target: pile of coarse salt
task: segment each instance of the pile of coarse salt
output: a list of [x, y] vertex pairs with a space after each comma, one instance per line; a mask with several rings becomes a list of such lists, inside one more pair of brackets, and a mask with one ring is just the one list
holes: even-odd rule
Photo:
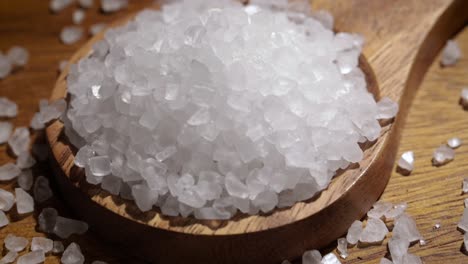
[[359, 143], [376, 140], [382, 130], [378, 120], [395, 117], [398, 106], [387, 98], [378, 103], [367, 89], [364, 74], [357, 65], [364, 39], [354, 34], [331, 32], [331, 16], [311, 16], [307, 2], [298, 12], [297, 0], [292, 7], [285, 1], [275, 1], [274, 9], [258, 0], [247, 6], [232, 0], [215, 1], [187, 0], [164, 5], [161, 11], [144, 10], [125, 26], [109, 30], [102, 41], [95, 44], [90, 55], [71, 67], [67, 80], [70, 104], [64, 119], [66, 133], [72, 143], [79, 148], [74, 164], [85, 169], [87, 181], [124, 198], [133, 199], [143, 212], [157, 205], [165, 215], [193, 215], [200, 219], [229, 219], [238, 211], [249, 214], [268, 212], [277, 207], [287, 207], [312, 197], [327, 187], [338, 169], [344, 169], [364, 158]]

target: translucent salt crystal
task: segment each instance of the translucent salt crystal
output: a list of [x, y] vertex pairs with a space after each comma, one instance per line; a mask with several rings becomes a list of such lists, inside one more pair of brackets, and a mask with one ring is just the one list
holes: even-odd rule
[[362, 223], [362, 222], [358, 220], [354, 221], [348, 230], [346, 238], [347, 242], [352, 245], [357, 244], [360, 239], [363, 230]]
[[404, 171], [411, 172], [414, 168], [414, 152], [412, 151], [408, 151], [404, 152], [398, 162], [398, 167], [404, 170]]
[[311, 250], [303, 253], [302, 258], [302, 263], [305, 264], [322, 264], [322, 257], [321, 253], [317, 250]]
[[330, 254], [325, 255], [322, 260], [321, 263], [324, 264], [341, 264], [341, 263], [336, 255], [332, 253], [328, 253]]
[[395, 204], [391, 209], [386, 212], [385, 213], [384, 215], [386, 219], [394, 219], [404, 213], [407, 207], [407, 203], [405, 202], [397, 204]]
[[367, 213], [367, 216], [370, 218], [380, 218], [386, 214], [389, 210], [393, 208], [393, 206], [391, 203], [385, 202], [381, 202], [379, 201], [374, 204], [372, 209]]
[[10, 210], [13, 206], [15, 202], [15, 198], [13, 194], [11, 192], [1, 189], [0, 190], [0, 210], [1, 210], [5, 212]]
[[53, 240], [43, 237], [33, 237], [32, 240], [31, 245], [31, 249], [32, 251], [41, 250], [45, 253], [52, 251], [53, 247]]
[[28, 129], [24, 127], [17, 127], [14, 131], [10, 138], [9, 137], [8, 143], [13, 152], [16, 156], [19, 156], [22, 152], [26, 152], [29, 150], [30, 140], [30, 134]]
[[379, 263], [380, 264], [392, 264], [394, 263], [386, 258], [382, 258]]
[[78, 244], [77, 244], [73, 242], [65, 249], [61, 258], [61, 263], [66, 264], [83, 264], [85, 260], [84, 256], [81, 251], [81, 249]]
[[25, 190], [29, 191], [31, 188], [33, 184], [33, 178], [32, 171], [30, 170], [25, 170], [21, 172], [22, 173], [18, 176], [18, 180], [17, 180], [19, 187]]
[[465, 89], [462, 89], [460, 97], [460, 102], [461, 104], [465, 109], [468, 108], [468, 88], [463, 88]]
[[6, 215], [3, 211], [0, 211], [0, 227], [3, 227], [8, 225], [9, 223], [9, 221]]
[[95, 152], [91, 147], [87, 146], [83, 146], [83, 147], [79, 149], [76, 155], [74, 160], [74, 164], [79, 167], [84, 168], [89, 163], [89, 159], [95, 155]]
[[410, 243], [414, 242], [419, 241], [422, 237], [418, 230], [415, 222], [411, 217], [406, 214], [402, 214], [396, 219], [393, 230], [392, 229], [393, 237], [396, 238], [405, 239], [409, 241]]
[[419, 241], [419, 245], [422, 246], [423, 246], [427, 245], [427, 241], [423, 239], [420, 239]]
[[433, 229], [436, 230], [440, 229], [441, 228], [441, 224], [440, 223], [436, 223], [435, 225], [434, 223]]
[[462, 218], [460, 220], [457, 226], [459, 229], [465, 233], [467, 233], [468, 231], [468, 208], [465, 208], [463, 212]]
[[63, 28], [60, 34], [60, 39], [63, 43], [67, 45], [71, 45], [77, 42], [83, 37], [84, 31], [82, 27], [76, 26], [67, 26]]
[[[266, 213], [269, 212], [274, 209], [275, 206], [278, 202], [278, 197], [276, 193], [272, 191], [264, 191], [257, 195], [255, 199], [251, 202], [257, 207], [258, 207], [261, 211]], [[238, 195], [242, 195], [240, 192]]]
[[393, 101], [387, 97], [383, 97], [377, 104], [378, 109], [378, 113], [377, 118], [380, 119], [387, 119], [395, 117], [398, 111], [398, 104]]
[[462, 140], [460, 138], [454, 137], [455, 138], [450, 138], [452, 139], [447, 140], [447, 144], [450, 148], [455, 149], [461, 146], [462, 144]]
[[420, 257], [412, 254], [407, 254], [403, 256], [401, 263], [404, 264], [423, 264], [423, 263]]
[[20, 188], [15, 188], [16, 203], [17, 209], [18, 214], [25, 214], [30, 213], [34, 211], [34, 201], [31, 195], [30, 196], [27, 192]]
[[[5, 117], [9, 118], [16, 117], [18, 110], [17, 104], [5, 97], [0, 97], [0, 117]], [[0, 53], [0, 79], [2, 79], [2, 67], [1, 62], [2, 64], [2, 58]]]
[[328, 12], [324, 10], [320, 10], [316, 12], [315, 12], [312, 14], [314, 18], [316, 18], [322, 25], [324, 27], [331, 30], [332, 28], [333, 30], [334, 20], [334, 19], [332, 15]]
[[45, 124], [42, 121], [40, 113], [35, 113], [33, 117], [30, 122], [30, 127], [35, 130], [41, 130], [45, 128]]
[[53, 241], [53, 244], [52, 253], [57, 254], [62, 253], [64, 250], [64, 246], [62, 242], [60, 241]]
[[103, 179], [101, 185], [102, 189], [106, 190], [107, 191], [112, 194], [117, 195], [121, 192], [120, 191], [122, 185], [122, 181], [120, 178], [112, 176], [108, 176]]
[[8, 181], [13, 179], [19, 176], [21, 172], [21, 170], [15, 164], [11, 163], [7, 163], [4, 165], [0, 166], [0, 181]]
[[93, 36], [103, 31], [107, 26], [107, 24], [103, 23], [99, 23], [91, 25], [89, 30], [89, 34]]
[[[0, 80], [6, 78], [11, 72], [13, 67], [10, 61], [7, 57], [0, 53]], [[0, 108], [0, 117], [3, 116], [1, 109], [2, 110], [1, 108]], [[1, 100], [0, 102], [0, 106], [1, 106]]]
[[201, 109], [194, 113], [194, 115], [190, 117], [190, 118], [187, 122], [189, 125], [196, 126], [208, 123], [208, 122], [210, 119], [210, 113], [208, 108], [201, 108]]
[[432, 161], [433, 165], [437, 166], [441, 166], [453, 160], [455, 156], [455, 154], [454, 150], [445, 145], [442, 145], [439, 147], [434, 151]]
[[400, 263], [404, 255], [406, 255], [408, 252], [409, 247], [410, 243], [406, 238], [391, 238], [388, 243], [388, 247], [393, 261], [396, 263]]
[[39, 213], [38, 220], [39, 230], [40, 230], [46, 233], [53, 233], [55, 225], [56, 225], [58, 214], [57, 210], [53, 208], [44, 208], [40, 214]]
[[36, 163], [36, 161], [29, 152], [22, 152], [18, 157], [16, 163], [17, 167], [21, 169], [28, 169], [35, 165]]
[[67, 105], [65, 100], [63, 99], [58, 99], [60, 100], [56, 100], [49, 104], [45, 101], [43, 103], [40, 107], [40, 118], [42, 122], [44, 124], [54, 119], [56, 119], [60, 117], [66, 109]]
[[18, 253], [13, 251], [9, 251], [8, 253], [3, 256], [3, 258], [1, 258], [0, 263], [5, 263], [3, 264], [12, 263], [16, 260], [17, 256], [18, 258]]
[[53, 229], [53, 233], [57, 235], [59, 237], [65, 239], [72, 235], [72, 234], [76, 234], [80, 235], [85, 233], [88, 229], [88, 224], [84, 222], [77, 220], [72, 219], [59, 216], [57, 216], [55, 225]]
[[11, 123], [7, 122], [1, 122], [0, 120], [0, 144], [6, 143], [8, 140], [11, 134], [13, 129], [13, 125]]
[[29, 243], [27, 239], [23, 237], [18, 237], [14, 235], [10, 234], [8, 234], [5, 239], [4, 242], [4, 244], [5, 248], [9, 250], [9, 251], [20, 252], [24, 250], [28, 244]]
[[169, 146], [162, 151], [156, 154], [156, 159], [161, 162], [164, 161], [172, 156], [177, 152], [177, 148], [174, 146]]
[[225, 181], [226, 189], [231, 196], [233, 196], [244, 199], [248, 197], [249, 193], [249, 191], [246, 185], [242, 182], [232, 173], [228, 173]]
[[101, 7], [102, 11], [107, 12], [105, 13], [110, 13], [118, 11], [127, 7], [128, 3], [128, 0], [101, 0]]
[[94, 176], [102, 177], [103, 176], [109, 175], [111, 172], [111, 166], [110, 162], [109, 157], [105, 156], [97, 156], [89, 159], [89, 165], [90, 169]]
[[18, 46], [14, 46], [10, 48], [6, 56], [10, 61], [12, 65], [19, 66], [25, 66], [27, 63], [29, 59], [29, 53], [25, 48]]
[[463, 242], [465, 252], [468, 252], [468, 233], [465, 233], [463, 238], [464, 244]]
[[56, 13], [60, 12], [61, 11], [70, 5], [75, 1], [73, 0], [51, 0], [49, 6], [50, 10]]
[[43, 251], [42, 250], [38, 250], [36, 251], [32, 251], [26, 254], [19, 257], [17, 263], [18, 264], [36, 264], [43, 263], [45, 260], [45, 255]]
[[337, 241], [337, 249], [339, 254], [341, 258], [345, 259], [349, 256], [347, 248], [348, 244], [346, 238], [339, 238]]
[[39, 203], [45, 202], [53, 196], [53, 193], [51, 189], [49, 184], [49, 180], [45, 177], [43, 176], [39, 176], [34, 183], [33, 193], [34, 195], [34, 199]]
[[442, 52], [441, 63], [444, 66], [452, 66], [456, 64], [461, 57], [462, 55], [461, 51], [457, 43], [453, 40], [448, 40]]
[[93, 6], [94, 2], [94, 0], [78, 0], [78, 4], [79, 4], [81, 8], [91, 8]]
[[73, 12], [72, 17], [73, 23], [77, 25], [81, 24], [85, 18], [86, 14], [85, 14], [84, 10], [80, 9], [78, 9]]
[[359, 242], [360, 241], [366, 243], [377, 243], [383, 241], [389, 231], [385, 224], [382, 220], [373, 218], [369, 218], [366, 225], [361, 234]]
[[150, 189], [144, 185], [135, 185], [133, 186], [132, 187], [132, 194], [139, 209], [144, 212], [151, 210], [152, 206], [156, 203], [158, 197], [157, 193], [152, 193]]

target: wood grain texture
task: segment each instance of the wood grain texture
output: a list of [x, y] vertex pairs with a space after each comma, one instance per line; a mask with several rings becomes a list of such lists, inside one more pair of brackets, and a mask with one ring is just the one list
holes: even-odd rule
[[[455, 263], [463, 263], [466, 257], [459, 253], [462, 237], [454, 228], [462, 210], [463, 198], [460, 194], [461, 179], [466, 168], [467, 153], [462, 148], [458, 150], [456, 161], [441, 168], [433, 168], [430, 164], [430, 157], [432, 150], [448, 137], [449, 131], [457, 132], [466, 131], [466, 114], [456, 104], [461, 83], [467, 84], [466, 73], [468, 69], [468, 63], [465, 59], [456, 67], [438, 72], [438, 65], [433, 66], [410, 113], [407, 126], [404, 131], [401, 151], [414, 148], [418, 157], [416, 171], [409, 178], [393, 173], [390, 183], [384, 195], [384, 199], [395, 201], [405, 200], [410, 202], [410, 213], [417, 217], [418, 224], [429, 241], [429, 245], [420, 249], [416, 247], [411, 249], [424, 257], [425, 263], [441, 263], [446, 259]], [[32, 1], [0, 2], [0, 49], [4, 50], [14, 44], [23, 44], [33, 52], [32, 60], [26, 69], [0, 82], [0, 95], [9, 97], [20, 103], [20, 116], [14, 120], [16, 125], [27, 125], [37, 106], [37, 99], [48, 97], [55, 78], [55, 71], [59, 60], [70, 55], [77, 46], [65, 47], [56, 40], [60, 28], [71, 20], [69, 10], [57, 16], [47, 14], [45, 2]], [[88, 259], [104, 258], [112, 263], [139, 263], [135, 260], [120, 255], [118, 250], [113, 250], [93, 237], [92, 233], [82, 237], [78, 237]], [[378, 263], [378, 258], [384, 255], [385, 246], [362, 249], [353, 249], [350, 257], [346, 263]], [[30, 237], [37, 234], [34, 230], [35, 223], [34, 216], [26, 216], [0, 231], [0, 238], [4, 238], [10, 232]], [[431, 231], [436, 218], [441, 219], [443, 228], [436, 233]], [[4, 154], [5, 146], [0, 146], [0, 164], [12, 159]], [[65, 208], [58, 199], [50, 203], [59, 207], [63, 213], [67, 213]], [[468, 54], [468, 36], [461, 40], [466, 54]], [[102, 16], [93, 13], [90, 19], [103, 20]], [[49, 257], [46, 263], [58, 263], [57, 258]], [[365, 53], [378, 50], [378, 46], [366, 48]], [[38, 173], [49, 174], [48, 168], [39, 168]], [[351, 22], [338, 19], [337, 24], [346, 25]], [[445, 86], [449, 78], [455, 78], [455, 81]], [[389, 73], [377, 73], [377, 79]], [[11, 188], [13, 184], [5, 184], [1, 187]], [[387, 10], [393, 10], [398, 7], [386, 6]], [[361, 19], [354, 23], [366, 25]], [[447, 91], [446, 86], [458, 87]], [[24, 21], [24, 17], [29, 17], [29, 22]], [[435, 44], [434, 50], [438, 48], [439, 44]], [[106, 17], [104, 19], [112, 20], [114, 18]], [[451, 96], [444, 96], [449, 91]], [[451, 32], [445, 32], [445, 37]], [[37, 30], [41, 33], [31, 32]], [[319, 6], [324, 3], [318, 2]]]

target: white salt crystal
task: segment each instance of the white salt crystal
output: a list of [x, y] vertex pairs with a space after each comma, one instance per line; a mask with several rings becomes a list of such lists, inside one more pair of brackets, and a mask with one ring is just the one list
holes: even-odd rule
[[33, 237], [32, 239], [31, 246], [31, 250], [33, 251], [40, 250], [44, 252], [45, 253], [52, 251], [53, 247], [53, 240], [47, 238], [41, 237]]
[[446, 164], [454, 159], [455, 155], [455, 154], [454, 150], [445, 145], [442, 145], [436, 149], [433, 154], [433, 157], [432, 161], [433, 165], [437, 166], [441, 166]]
[[25, 170], [21, 172], [22, 173], [18, 176], [18, 180], [17, 180], [19, 187], [25, 190], [29, 191], [31, 188], [33, 184], [33, 178], [32, 171], [30, 170]]
[[401, 263], [404, 264], [421, 264], [423, 263], [420, 257], [412, 254], [407, 254], [403, 256]]
[[388, 243], [388, 247], [393, 261], [396, 263], [400, 263], [404, 255], [406, 255], [408, 252], [409, 247], [410, 243], [406, 238], [391, 238]]
[[67, 238], [73, 234], [78, 234], [80, 235], [85, 233], [88, 229], [88, 224], [84, 222], [77, 220], [72, 219], [59, 216], [57, 216], [56, 219], [55, 225], [53, 229], [53, 233], [57, 235], [59, 237], [64, 239]]
[[8, 234], [5, 239], [4, 241], [4, 245], [8, 250], [16, 252], [20, 252], [24, 250], [28, 244], [29, 243], [27, 239], [23, 237], [18, 237], [14, 235], [10, 234]]
[[462, 140], [460, 138], [454, 137], [455, 138], [450, 138], [452, 139], [447, 140], [447, 144], [450, 148], [455, 149], [461, 146], [462, 144]]
[[63, 28], [60, 34], [60, 39], [63, 43], [67, 45], [71, 45], [77, 42], [83, 37], [84, 31], [82, 27], [76, 26], [67, 26]]
[[17, 127], [14, 131], [10, 138], [9, 137], [8, 143], [13, 152], [18, 157], [21, 153], [26, 152], [29, 150], [30, 140], [30, 133], [28, 129], [24, 127]]
[[62, 115], [65, 110], [67, 106], [66, 101], [63, 99], [58, 99], [60, 100], [56, 100], [49, 104], [44, 100], [40, 106], [40, 121], [45, 124], [54, 119], [58, 118]]
[[377, 118], [380, 119], [387, 119], [395, 117], [398, 111], [398, 104], [394, 102], [389, 98], [387, 97], [383, 97], [377, 104], [378, 109], [378, 113]]
[[36, 250], [38, 251], [33, 251], [19, 257], [17, 263], [18, 264], [36, 264], [43, 263], [45, 260], [45, 255], [43, 251], [41, 250]]
[[382, 264], [392, 264], [394, 263], [386, 258], [382, 258], [379, 263]]
[[174, 146], [169, 146], [162, 151], [156, 154], [156, 156], [155, 156], [158, 161], [162, 162], [174, 155], [177, 151], [177, 148]]
[[156, 192], [156, 194], [151, 192], [151, 191], [147, 186], [143, 185], [135, 185], [133, 186], [132, 187], [132, 194], [139, 209], [144, 212], [151, 210], [152, 206], [156, 203], [158, 196]]
[[85, 18], [86, 14], [85, 14], [84, 10], [80, 9], [78, 9], [73, 12], [72, 17], [73, 23], [77, 25], [81, 24]]
[[128, 3], [128, 0], [101, 0], [101, 9], [106, 13], [110, 13], [118, 11], [127, 7]]
[[444, 66], [452, 66], [456, 64], [461, 57], [462, 55], [461, 51], [457, 43], [453, 40], [448, 40], [442, 52], [441, 64]]
[[440, 229], [441, 225], [440, 223], [436, 223], [435, 225], [434, 223], [433, 229], [436, 230]]
[[78, 244], [74, 243], [71, 243], [65, 250], [61, 258], [61, 263], [66, 264], [83, 264], [85, 260], [84, 256], [81, 251], [81, 249]]
[[87, 8], [91, 8], [93, 6], [94, 2], [94, 0], [78, 0], [78, 2], [80, 6], [81, 7], [87, 9]]
[[44, 202], [49, 199], [53, 196], [53, 193], [51, 189], [49, 184], [49, 180], [45, 177], [44, 176], [40, 176], [35, 180], [33, 189], [34, 199], [39, 203], [40, 203]]
[[[3, 79], [7, 77], [11, 72], [13, 67], [9, 59], [4, 55], [0, 52], [0, 79]], [[2, 116], [2, 112], [0, 107], [0, 118]], [[0, 102], [0, 106], [1, 106], [1, 100]]]
[[7, 163], [7, 164], [0, 166], [0, 181], [8, 181], [13, 179], [19, 176], [21, 172], [21, 171], [15, 164], [11, 163]]
[[324, 264], [341, 264], [341, 263], [336, 255], [332, 253], [328, 253], [330, 254], [325, 255], [322, 260], [321, 263]]
[[1, 189], [0, 190], [0, 210], [1, 210], [5, 212], [10, 210], [13, 206], [15, 202], [15, 198], [13, 194], [11, 192]]
[[354, 221], [348, 230], [346, 238], [347, 242], [352, 245], [357, 244], [361, 237], [362, 231], [363, 231], [362, 222], [358, 220]]
[[318, 250], [311, 250], [303, 253], [302, 259], [302, 263], [305, 264], [321, 264], [322, 262], [322, 256]]
[[21, 66], [21, 67], [26, 65], [29, 59], [29, 53], [25, 48], [18, 46], [14, 46], [10, 48], [6, 56], [10, 61], [12, 65], [17, 66]]
[[320, 10], [316, 12], [315, 12], [312, 14], [314, 18], [318, 20], [325, 28], [332, 30], [333, 28], [334, 23], [334, 19], [332, 15], [328, 12], [324, 10]]
[[109, 157], [105, 156], [97, 156], [89, 159], [89, 163], [90, 169], [93, 175], [96, 176], [100, 177], [108, 175], [111, 173], [111, 167]]
[[383, 241], [389, 231], [385, 224], [382, 220], [373, 218], [369, 218], [365, 227], [360, 237], [360, 241], [366, 243], [377, 243]]
[[392, 229], [393, 237], [396, 238], [405, 239], [412, 243], [413, 242], [418, 241], [422, 238], [421, 235], [418, 230], [415, 222], [410, 216], [406, 214], [402, 214], [396, 219], [393, 230]]
[[346, 259], [349, 255], [347, 249], [348, 244], [346, 238], [339, 238], [337, 241], [337, 250], [341, 258]]
[[465, 233], [467, 233], [468, 231], [468, 208], [465, 208], [463, 212], [462, 218], [460, 220], [457, 227], [462, 231]]
[[16, 260], [17, 256], [18, 258], [18, 253], [13, 251], [9, 251], [8, 253], [4, 255], [2, 259], [1, 258], [0, 263], [5, 263], [3, 264], [12, 263]]
[[9, 122], [1, 122], [0, 120], [0, 144], [3, 144], [7, 142], [11, 134], [13, 129], [13, 125]]
[[49, 6], [50, 10], [54, 12], [55, 13], [57, 13], [61, 11], [70, 5], [75, 1], [73, 0], [51, 0]]
[[22, 152], [18, 157], [16, 163], [17, 167], [20, 169], [28, 169], [35, 165], [36, 163], [36, 161], [29, 152]]
[[52, 253], [57, 254], [62, 253], [64, 250], [64, 246], [62, 242], [60, 241], [53, 241], [53, 246]]
[[468, 233], [465, 233], [463, 239], [464, 237], [464, 244], [463, 242], [465, 252], [468, 252]]
[[9, 223], [9, 221], [6, 215], [3, 211], [0, 211], [0, 227], [3, 227], [8, 225]]
[[[18, 111], [17, 106], [14, 102], [5, 97], [0, 97], [0, 117], [5, 117], [9, 118], [16, 117]], [[1, 53], [0, 56], [0, 79], [2, 79], [2, 64], [1, 66], [2, 60]]]
[[40, 214], [39, 213], [38, 220], [39, 230], [40, 230], [46, 233], [53, 233], [57, 221], [58, 213], [56, 209], [52, 208], [44, 208]]
[[15, 188], [16, 203], [17, 209], [18, 214], [25, 214], [30, 213], [34, 211], [34, 201], [31, 195], [30, 196], [27, 192], [20, 188]]
[[89, 30], [89, 34], [93, 36], [103, 31], [107, 26], [107, 24], [103, 23], [99, 23], [91, 25]]
[[393, 205], [391, 203], [378, 201], [374, 204], [372, 209], [367, 213], [367, 216], [370, 218], [381, 218], [386, 213], [393, 208]]
[[406, 202], [402, 202], [404, 203], [395, 204], [392, 209], [388, 210], [384, 215], [386, 219], [394, 219], [404, 213], [407, 207], [407, 203]]
[[404, 171], [411, 172], [414, 168], [414, 152], [412, 151], [408, 151], [404, 152], [398, 162], [398, 167], [404, 170]]

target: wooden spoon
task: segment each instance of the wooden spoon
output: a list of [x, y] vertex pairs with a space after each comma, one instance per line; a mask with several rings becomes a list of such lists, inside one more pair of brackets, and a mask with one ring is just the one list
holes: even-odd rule
[[[379, 139], [373, 144], [367, 146], [364, 159], [357, 167], [347, 170], [333, 180], [330, 186], [315, 200], [298, 203], [291, 208], [275, 211], [270, 215], [239, 216], [227, 221], [202, 221], [192, 218], [164, 217], [156, 210], [146, 213], [139, 212], [134, 203], [111, 195], [97, 186], [86, 184], [82, 170], [72, 165], [76, 151], [63, 134], [63, 123], [56, 121], [47, 127], [47, 135], [53, 156], [51, 160], [59, 186], [64, 198], [80, 217], [89, 223], [94, 231], [109, 240], [123, 246], [134, 254], [155, 263], [279, 263], [285, 259], [296, 259], [306, 250], [322, 248], [346, 233], [347, 229], [353, 221], [362, 217], [383, 192], [394, 164], [400, 131], [413, 96], [427, 69], [437, 52], [451, 35], [468, 21], [468, 0], [436, 0], [430, 1], [410, 0], [376, 1], [360, 0], [315, 0], [315, 8], [329, 10], [334, 15], [337, 31], [354, 32], [364, 35], [367, 42], [360, 64], [367, 76], [368, 84], [375, 96], [388, 97], [399, 102], [400, 111], [394, 123], [385, 127]], [[65, 98], [67, 69], [58, 79], [51, 99]], [[72, 64], [87, 55], [93, 43], [102, 38], [102, 34], [90, 41], [71, 58]], [[131, 16], [117, 22], [114, 26], [124, 24]]]

